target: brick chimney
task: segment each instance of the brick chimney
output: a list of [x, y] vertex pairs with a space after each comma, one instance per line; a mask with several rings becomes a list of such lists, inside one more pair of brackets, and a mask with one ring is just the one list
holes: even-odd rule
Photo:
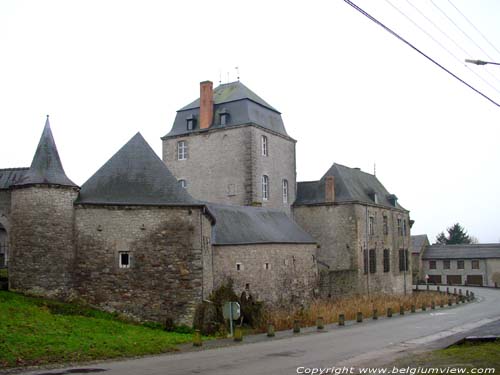
[[327, 176], [325, 179], [325, 202], [332, 203], [335, 201], [335, 194], [334, 177], [332, 176]]
[[208, 129], [212, 125], [214, 105], [213, 100], [213, 83], [210, 81], [204, 81], [200, 83], [200, 118], [199, 123], [200, 129]]

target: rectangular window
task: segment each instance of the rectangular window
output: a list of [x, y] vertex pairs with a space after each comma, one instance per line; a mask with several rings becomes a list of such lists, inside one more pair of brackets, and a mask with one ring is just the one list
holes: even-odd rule
[[236, 194], [236, 185], [234, 184], [228, 184], [227, 189], [227, 195], [230, 196], [235, 196]]
[[388, 249], [384, 249], [383, 256], [383, 260], [384, 272], [389, 272], [390, 270], [390, 250]]
[[368, 261], [368, 251], [364, 249], [363, 254], [364, 270], [364, 274], [368, 274], [368, 266], [369, 268]]
[[384, 235], [388, 235], [388, 218], [387, 216], [383, 216], [383, 231]]
[[477, 269], [481, 268], [479, 266], [479, 260], [472, 260], [471, 263], [472, 269]]
[[403, 236], [406, 236], [407, 234], [407, 221], [405, 220], [403, 220], [403, 226], [402, 233], [403, 231]]
[[186, 180], [182, 179], [178, 180], [178, 182], [182, 188], [187, 188], [187, 184]]
[[402, 236], [402, 221], [399, 217], [397, 220], [397, 227], [398, 235], [401, 236]]
[[185, 141], [180, 141], [178, 142], [177, 143], [177, 152], [178, 160], [187, 160], [188, 156], [188, 151], [187, 142]]
[[269, 198], [269, 179], [267, 175], [263, 175], [262, 178], [262, 198], [267, 201]]
[[285, 178], [283, 181], [282, 192], [283, 190], [283, 203], [288, 203], [288, 182]]
[[436, 261], [432, 260], [430, 261], [429, 262], [429, 269], [436, 269]]
[[187, 130], [193, 130], [193, 119], [187, 119]]
[[129, 252], [119, 252], [119, 267], [122, 268], [130, 268], [130, 256]]
[[241, 271], [242, 269], [242, 264], [240, 263], [236, 263], [236, 269], [237, 271]]
[[270, 268], [270, 263], [266, 262], [264, 265], [264, 269], [267, 270], [271, 269]]
[[450, 260], [443, 260], [443, 269], [450, 269], [451, 264]]
[[374, 225], [375, 225], [374, 221], [374, 217], [370, 216], [369, 219], [369, 233], [372, 237], [374, 235], [375, 231]]
[[376, 250], [374, 249], [370, 249], [369, 252], [369, 261], [370, 273], [376, 273]]
[[464, 269], [464, 260], [458, 260], [457, 263], [457, 269]]
[[262, 135], [261, 137], [261, 141], [262, 155], [264, 156], [268, 156], [268, 140], [266, 136]]
[[408, 250], [406, 249], [400, 249], [399, 252], [399, 268], [400, 272], [407, 271], [408, 271], [408, 263], [409, 265], [408, 256]]

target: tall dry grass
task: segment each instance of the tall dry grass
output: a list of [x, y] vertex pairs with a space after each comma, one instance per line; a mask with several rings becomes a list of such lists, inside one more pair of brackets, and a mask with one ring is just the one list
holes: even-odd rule
[[405, 311], [409, 311], [412, 304], [419, 310], [424, 304], [428, 309], [433, 301], [437, 307], [442, 302], [446, 305], [448, 298], [445, 293], [431, 292], [420, 292], [405, 296], [384, 294], [367, 296], [356, 296], [325, 300], [315, 300], [307, 307], [292, 306], [285, 308], [266, 309], [263, 313], [263, 318], [258, 330], [262, 332], [266, 330], [269, 323], [273, 324], [276, 330], [283, 330], [292, 328], [294, 320], [299, 319], [302, 326], [315, 326], [318, 317], [322, 317], [325, 324], [338, 322], [339, 314], [344, 314], [346, 320], [355, 320], [357, 312], [362, 312], [364, 318], [371, 318], [374, 309], [377, 309], [379, 316], [384, 316], [388, 308], [392, 308], [394, 315], [399, 314], [400, 306], [404, 307]]

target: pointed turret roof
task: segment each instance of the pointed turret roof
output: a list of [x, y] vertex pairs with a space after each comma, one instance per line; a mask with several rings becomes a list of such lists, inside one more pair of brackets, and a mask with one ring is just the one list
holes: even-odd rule
[[145, 140], [140, 133], [137, 133], [82, 186], [76, 204], [132, 205], [203, 205], [191, 197], [172, 174], [160, 158], [156, 154]]
[[64, 171], [50, 127], [49, 116], [47, 115], [46, 123], [31, 165], [29, 169], [15, 186], [31, 185], [36, 184], [47, 184], [74, 187], [78, 186], [68, 178]]

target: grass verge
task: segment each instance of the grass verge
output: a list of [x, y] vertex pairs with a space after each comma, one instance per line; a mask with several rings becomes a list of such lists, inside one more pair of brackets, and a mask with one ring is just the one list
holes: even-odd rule
[[175, 350], [176, 345], [191, 341], [193, 336], [188, 333], [167, 332], [157, 328], [121, 321], [116, 315], [103, 312], [82, 306], [23, 296], [12, 292], [0, 291], [0, 367], [40, 365], [58, 362], [68, 362], [154, 354]]

